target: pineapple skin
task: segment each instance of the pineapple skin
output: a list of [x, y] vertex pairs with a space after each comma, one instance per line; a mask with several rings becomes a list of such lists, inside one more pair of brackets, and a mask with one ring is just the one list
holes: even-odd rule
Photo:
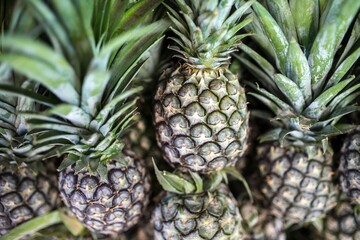
[[168, 67], [161, 76], [154, 103], [154, 121], [158, 145], [162, 150], [164, 157], [173, 167], [182, 171], [190, 171], [207, 174], [235, 164], [245, 152], [247, 145], [247, 138], [249, 129], [248, 124], [249, 118], [244, 90], [239, 84], [237, 77], [226, 67], [214, 70], [206, 69], [197, 69], [186, 64], [176, 67]]
[[59, 194], [57, 186], [57, 173], [55, 167], [49, 161], [46, 165], [46, 173], [39, 171], [37, 174], [25, 166], [8, 166], [0, 165], [0, 236], [5, 234], [10, 230], [20, 224], [37, 216], [43, 215], [57, 207], [60, 203]]
[[322, 149], [316, 147], [310, 157], [308, 153], [299, 147], [281, 147], [267, 143], [258, 146], [257, 152], [259, 163], [259, 168], [262, 180], [261, 190], [265, 198], [270, 205], [270, 209], [275, 216], [282, 219], [288, 223], [303, 223], [315, 220], [323, 216], [336, 205], [337, 190], [332, 181], [333, 176], [332, 165], [332, 154], [328, 152], [323, 154]]
[[239, 212], [236, 200], [226, 185], [222, 184], [218, 189], [211, 193], [207, 192], [196, 194], [192, 194], [180, 195], [167, 192], [157, 205], [152, 215], [152, 223], [154, 227], [154, 240], [160, 240], [190, 239], [194, 240], [215, 239], [223, 239], [236, 240], [245, 239], [241, 225], [242, 218]]
[[144, 213], [149, 202], [150, 190], [150, 179], [145, 166], [141, 161], [130, 157], [126, 157], [127, 165], [115, 160], [107, 162], [107, 177], [103, 181], [97, 173], [91, 175], [87, 170], [82, 170], [76, 174], [73, 165], [60, 173], [59, 187], [62, 198], [65, 204], [88, 229], [95, 232], [108, 235], [114, 235], [126, 231], [138, 223]]
[[349, 134], [344, 141], [341, 151], [339, 170], [340, 176], [340, 181], [343, 193], [346, 193], [349, 198], [355, 203], [360, 204], [360, 129], [357, 130]]
[[339, 202], [337, 206], [330, 212], [324, 221], [323, 239], [328, 240], [339, 240], [337, 239], [346, 240], [356, 240], [360, 239], [360, 215], [356, 215], [353, 209], [355, 206], [351, 204], [349, 199], [343, 197]]

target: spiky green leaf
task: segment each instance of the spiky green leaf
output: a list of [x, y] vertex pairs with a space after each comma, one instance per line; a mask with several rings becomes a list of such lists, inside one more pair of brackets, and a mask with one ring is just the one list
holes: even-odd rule
[[289, 102], [294, 108], [296, 112], [300, 113], [303, 109], [305, 105], [305, 100], [303, 95], [299, 87], [291, 80], [285, 76], [280, 74], [276, 74], [275, 77], [275, 81], [277, 85], [283, 94], [288, 98]]
[[[105, 62], [105, 66], [101, 66], [102, 64], [96, 61], [100, 59], [94, 59], [91, 64], [90, 69], [84, 78], [84, 82], [82, 86], [82, 93], [81, 108], [85, 110], [89, 115], [94, 116], [98, 112], [101, 105], [101, 101], [105, 90], [110, 79], [111, 73], [105, 69], [107, 64]], [[100, 66], [96, 65], [99, 64]]]
[[67, 104], [60, 104], [58, 105], [53, 107], [47, 111], [45, 112], [48, 114], [53, 114], [69, 121], [76, 126], [84, 128], [87, 128], [89, 125], [91, 120], [91, 116], [83, 110], [83, 109], [73, 105]]
[[8, 64], [18, 72], [26, 76], [31, 79], [35, 80], [44, 85], [55, 95], [64, 102], [69, 103], [74, 105], [78, 105], [80, 97], [78, 93], [68, 79], [50, 67], [46, 64], [40, 61], [36, 61], [33, 57], [9, 53], [0, 55], [0, 62]]
[[143, 21], [143, 19], [153, 12], [154, 9], [160, 5], [163, 1], [164, 0], [142, 0], [144, 1], [140, 1], [127, 10], [123, 16], [121, 16], [121, 20], [117, 25], [115, 28], [115, 32], [123, 31], [133, 27], [137, 25]]
[[96, 117], [94, 121], [92, 121], [91, 126], [96, 129], [98, 129], [103, 126], [103, 125], [107, 120], [111, 112], [115, 107], [118, 104], [122, 101], [126, 99], [139, 91], [141, 88], [137, 87], [139, 88], [133, 88], [119, 95], [112, 99], [109, 103], [105, 105]]
[[299, 43], [306, 48], [305, 54], [308, 55], [309, 45], [313, 40], [314, 32], [317, 32], [319, 15], [319, 9], [318, 5], [317, 0], [300, 0], [302, 1], [294, 0], [290, 0], [289, 2], [298, 38]]
[[59, 211], [60, 217], [62, 221], [62, 222], [71, 233], [71, 234], [75, 236], [75, 237], [80, 235], [83, 231], [84, 233], [85, 227], [74, 217], [69, 215], [62, 211]]
[[341, 82], [330, 88], [324, 92], [311, 103], [304, 111], [304, 115], [309, 118], [315, 119], [319, 119], [324, 111], [326, 110], [326, 106], [333, 98], [337, 96], [339, 92], [343, 90], [354, 78], [350, 78]]
[[297, 35], [293, 17], [290, 8], [288, 0], [266, 0], [267, 8], [276, 21], [278, 23], [286, 37], [289, 42], [292, 38], [297, 39]]
[[282, 30], [275, 20], [265, 8], [259, 3], [256, 2], [252, 5], [255, 12], [261, 23], [261, 25], [269, 40], [275, 52], [276, 56], [276, 60], [278, 68], [283, 72], [285, 72], [286, 59], [288, 48], [288, 42]]
[[323, 27], [322, 27], [319, 33], [316, 37], [311, 49], [308, 61], [311, 72], [312, 80], [312, 89], [315, 94], [318, 95], [329, 71], [331, 68], [336, 48], [336, 33], [337, 29], [335, 24], [329, 24]]
[[288, 59], [286, 63], [286, 76], [293, 81], [294, 81], [299, 88], [306, 102], [310, 100], [312, 96], [311, 81], [311, 75], [309, 65], [307, 60], [299, 45], [294, 38], [290, 40], [288, 55]]
[[189, 171], [189, 172], [191, 176], [194, 181], [196, 188], [196, 189], [195, 193], [199, 193], [203, 192], [203, 181], [199, 174], [191, 171]]
[[326, 85], [326, 89], [338, 83], [349, 71], [354, 65], [359, 58], [360, 56], [360, 48], [359, 48], [351, 54], [337, 67], [335, 71], [332, 75], [328, 81]]
[[39, 103], [43, 104], [47, 106], [52, 106], [58, 103], [58, 102], [56, 99], [48, 97], [42, 95], [29, 90], [6, 84], [0, 84], [0, 92], [3, 92], [7, 94], [7, 96], [9, 96], [26, 97]]

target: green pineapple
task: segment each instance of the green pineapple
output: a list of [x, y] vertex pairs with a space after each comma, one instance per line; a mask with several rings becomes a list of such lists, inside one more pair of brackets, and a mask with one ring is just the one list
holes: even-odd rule
[[[22, 111], [28, 111], [35, 110], [37, 107], [33, 101], [20, 96], [19, 97], [0, 92], [0, 203], [0, 236], [6, 233], [11, 229], [24, 222], [33, 218], [44, 214], [50, 211], [59, 205], [59, 193], [57, 187], [57, 175], [54, 164], [50, 163], [35, 162], [45, 156], [39, 151], [35, 156], [32, 152], [33, 148], [31, 141], [34, 135], [29, 133], [25, 121], [26, 119], [18, 113]], [[5, 14], [1, 16], [1, 35], [4, 30], [15, 32], [25, 32], [32, 27], [33, 19], [30, 18], [28, 12], [24, 11], [22, 3], [14, 7], [12, 2], [0, 2], [0, 12]], [[13, 73], [4, 65], [0, 65], [0, 83], [8, 87], [21, 85], [25, 89], [31, 90], [39, 88], [36, 84], [31, 83], [18, 75]], [[23, 12], [20, 18], [14, 17], [20, 12]], [[0, 46], [0, 55], [2, 54], [2, 50]]]
[[322, 216], [328, 211], [335, 206], [337, 190], [332, 181], [333, 172], [332, 169], [332, 154], [327, 151], [324, 155], [320, 148], [313, 147], [314, 152], [305, 152], [296, 147], [290, 146], [285, 148], [268, 144], [263, 144], [258, 147], [257, 151], [260, 173], [263, 179], [261, 190], [269, 202], [271, 202], [271, 208], [274, 215], [293, 223], [311, 221]]
[[[32, 151], [34, 150], [31, 141], [34, 135], [28, 132], [24, 118], [17, 112], [26, 111], [31, 111], [36, 109], [34, 102], [23, 97], [16, 97], [6, 94], [0, 94], [0, 178], [0, 235], [4, 234], [11, 229], [20, 224], [37, 216], [42, 215], [50, 211], [59, 205], [59, 192], [57, 188], [57, 174], [54, 164], [38, 162], [44, 157], [44, 153], [38, 152], [35, 156]], [[37, 89], [36, 85], [20, 78], [2, 65], [0, 71], [0, 82], [5, 85], [9, 86], [21, 84], [24, 89]]]
[[[179, 64], [173, 65], [165, 69], [161, 77], [155, 97], [154, 108], [154, 121], [156, 128], [157, 140], [166, 160], [174, 167], [183, 171], [188, 170], [201, 173], [209, 173], [234, 165], [244, 152], [247, 146], [248, 126], [248, 114], [244, 89], [240, 86], [236, 76], [229, 69], [230, 53], [235, 51], [242, 38], [246, 36], [242, 34], [236, 35], [240, 29], [251, 21], [248, 17], [243, 21], [239, 21], [243, 14], [251, 5], [253, 1], [248, 2], [229, 0], [210, 1], [176, 0], [176, 7], [182, 11], [179, 13], [169, 7], [169, 16], [173, 23], [173, 31], [176, 36], [171, 38], [177, 45], [170, 48], [179, 53], [174, 56], [180, 59]], [[235, 11], [235, 5], [240, 5], [239, 9]]]
[[136, 224], [144, 212], [148, 202], [150, 187], [150, 180], [144, 164], [133, 151], [124, 148], [123, 133], [134, 117], [136, 100], [126, 101], [129, 97], [138, 92], [139, 88], [127, 88], [142, 64], [140, 60], [142, 54], [158, 39], [167, 26], [167, 22], [161, 21], [145, 26], [140, 26], [139, 18], [135, 18], [132, 14], [147, 17], [161, 1], [150, 0], [132, 4], [127, 1], [47, 1], [29, 0], [27, 4], [49, 37], [52, 47], [44, 42], [32, 40], [23, 36], [5, 35], [1, 40], [6, 53], [0, 56], [0, 61], [7, 64], [19, 73], [24, 75], [43, 85], [48, 91], [46, 96], [16, 88], [9, 90], [31, 97], [48, 107], [40, 113], [26, 113], [28, 126], [36, 135], [33, 141], [36, 151], [48, 151], [49, 157], [63, 154], [64, 159], [60, 167], [59, 189], [64, 203], [85, 226], [92, 231], [103, 234], [114, 235], [127, 230]]
[[355, 203], [360, 204], [360, 128], [351, 133], [347, 137], [344, 141], [341, 151], [340, 163], [339, 168], [340, 177], [340, 181], [343, 192], [347, 194], [350, 199]]
[[[47, 164], [44, 166], [36, 166], [36, 172], [32, 170], [26, 165], [17, 166], [16, 164], [11, 164], [7, 166], [3, 162], [0, 166], [0, 236], [6, 233], [13, 228], [22, 223], [33, 218], [45, 214], [60, 205], [59, 193], [57, 186], [57, 173], [53, 164]], [[6, 156], [2, 153], [3, 160], [7, 161], [13, 159], [9, 156]]]
[[360, 215], [355, 213], [354, 208], [355, 206], [351, 204], [350, 200], [344, 195], [342, 195], [337, 205], [328, 215], [324, 220], [323, 233], [323, 239], [330, 240], [339, 240], [337, 239], [346, 240], [355, 240], [360, 239]]
[[352, 101], [357, 94], [360, 84], [355, 84], [355, 76], [348, 76], [347, 73], [360, 56], [360, 49], [355, 46], [352, 41], [342, 41], [360, 7], [360, 2], [355, 0], [313, 1], [277, 1], [267, 0], [263, 5], [255, 2], [251, 15], [254, 20], [247, 30], [254, 33], [254, 41], [264, 50], [257, 52], [244, 45], [239, 46], [250, 58], [240, 57], [241, 62], [248, 68], [264, 88], [253, 86], [258, 92], [253, 94], [276, 114], [271, 121], [276, 127], [260, 137], [262, 143], [257, 149], [260, 171], [263, 181], [261, 188], [273, 213], [289, 223], [302, 223], [314, 220], [322, 216], [335, 205], [336, 188], [332, 182], [333, 173], [331, 169], [333, 154], [328, 142], [329, 137], [350, 131], [354, 126], [337, 123], [343, 115], [359, 110], [357, 106], [351, 106]]
[[[99, 173], [92, 174], [85, 170], [77, 171], [72, 167], [68, 167], [60, 173], [59, 186], [60, 192], [64, 202], [81, 222], [92, 231], [104, 234], [113, 234], [125, 231], [138, 223], [148, 204], [150, 191], [150, 179], [143, 163], [138, 159], [127, 156], [116, 158], [106, 164], [107, 176], [101, 177]], [[125, 160], [125, 163], [120, 162]]]
[[216, 239], [222, 239], [237, 240], [244, 239], [244, 232], [241, 224], [242, 218], [239, 212], [236, 200], [226, 185], [221, 182], [221, 177], [216, 177], [203, 180], [196, 172], [189, 175], [178, 173], [173, 174], [165, 171], [160, 172], [155, 166], [155, 172], [160, 183], [166, 192], [161, 197], [152, 214], [152, 221], [154, 232], [154, 240], [193, 239], [193, 240]]

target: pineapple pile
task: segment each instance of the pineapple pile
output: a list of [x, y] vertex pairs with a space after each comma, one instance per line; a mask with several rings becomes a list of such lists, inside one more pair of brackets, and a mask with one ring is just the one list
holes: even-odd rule
[[302, 239], [310, 234], [314, 239], [359, 239], [360, 185], [360, 130], [358, 98], [360, 94], [360, 0], [137, 0], [18, 0], [0, 3], [1, 34], [0, 47], [0, 235], [7, 239], [106, 239], [167, 240], [188, 239], [269, 240]]

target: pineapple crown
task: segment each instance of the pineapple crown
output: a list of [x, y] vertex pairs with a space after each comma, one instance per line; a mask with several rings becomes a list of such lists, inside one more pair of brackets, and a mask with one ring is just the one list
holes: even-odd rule
[[[215, 69], [229, 64], [230, 57], [230, 53], [236, 51], [236, 47], [242, 43], [239, 41], [249, 34], [237, 34], [239, 30], [251, 22], [250, 17], [240, 22], [239, 21], [242, 16], [250, 7], [254, 0], [249, 1], [221, 0], [200, 1], [194, 0], [174, 0], [181, 11], [180, 14], [168, 6], [169, 12], [169, 16], [173, 24], [171, 28], [176, 36], [171, 38], [178, 46], [170, 46], [169, 48], [178, 52], [179, 54], [174, 56], [183, 60], [188, 64], [196, 68], [200, 68]], [[236, 6], [237, 10], [233, 10]]]
[[[254, 20], [247, 30], [254, 32], [253, 38], [274, 63], [269, 62], [266, 58], [247, 46], [241, 45], [242, 50], [248, 57], [236, 56], [257, 78], [266, 89], [257, 87], [250, 83], [258, 92], [251, 94], [260, 100], [272, 110], [276, 116], [273, 122], [279, 126], [261, 137], [261, 141], [276, 141], [280, 139], [281, 145], [286, 143], [301, 146], [305, 143], [322, 143], [323, 147], [327, 147], [327, 137], [344, 133], [354, 128], [350, 125], [338, 123], [339, 119], [346, 114], [359, 110], [358, 106], [350, 106], [359, 93], [358, 77], [348, 75], [360, 55], [359, 41], [360, 35], [360, 19], [359, 15], [352, 26], [351, 24], [358, 13], [360, 6], [360, 2], [356, 0], [313, 1], [290, 1], [284, 0], [278, 1], [266, 0], [264, 5], [254, 2], [252, 16]], [[350, 36], [346, 42], [343, 38], [348, 31]], [[349, 25], [353, 27], [349, 31]]]
[[[35, 111], [36, 107], [35, 102], [30, 99], [24, 98], [22, 97], [8, 96], [4, 94], [0, 94], [0, 134], [0, 164], [4, 164], [7, 165], [15, 163], [20, 164], [28, 161], [27, 154], [32, 148], [31, 139], [32, 141], [31, 134], [28, 134], [24, 116], [17, 113], [20, 111]], [[16, 77], [12, 75], [10, 71], [4, 66], [0, 66], [0, 82], [5, 84], [14, 85], [18, 84]], [[30, 91], [36, 91], [38, 85], [32, 82], [26, 80], [21, 82], [21, 88]], [[39, 155], [34, 157], [39, 160], [44, 156]]]
[[30, 153], [32, 157], [41, 152], [48, 152], [50, 157], [66, 153], [67, 156], [60, 167], [62, 169], [76, 162], [76, 171], [86, 168], [94, 172], [98, 171], [101, 175], [105, 174], [105, 166], [99, 163], [114, 158], [120, 157], [123, 145], [120, 137], [135, 115], [136, 110], [135, 105], [136, 99], [130, 101], [126, 100], [141, 89], [129, 88], [129, 84], [144, 62], [139, 60], [144, 52], [161, 38], [162, 32], [169, 26], [166, 22], [160, 21], [144, 26], [139, 26], [141, 22], [135, 17], [134, 13], [144, 16], [149, 15], [154, 8], [162, 2], [158, 0], [147, 0], [131, 5], [126, 1], [64, 1], [50, 1], [50, 7], [42, 1], [30, 0], [28, 6], [37, 20], [43, 24], [43, 28], [53, 46], [50, 46], [43, 41], [35, 40], [25, 36], [7, 34], [1, 38], [1, 43], [6, 52], [0, 56], [0, 62], [11, 67], [17, 72], [31, 79], [45, 87], [48, 92], [48, 96], [15, 87], [0, 85], [0, 89], [12, 94], [26, 96], [48, 107], [40, 113], [23, 111], [22, 115], [27, 117], [27, 124], [32, 134], [35, 147]]

